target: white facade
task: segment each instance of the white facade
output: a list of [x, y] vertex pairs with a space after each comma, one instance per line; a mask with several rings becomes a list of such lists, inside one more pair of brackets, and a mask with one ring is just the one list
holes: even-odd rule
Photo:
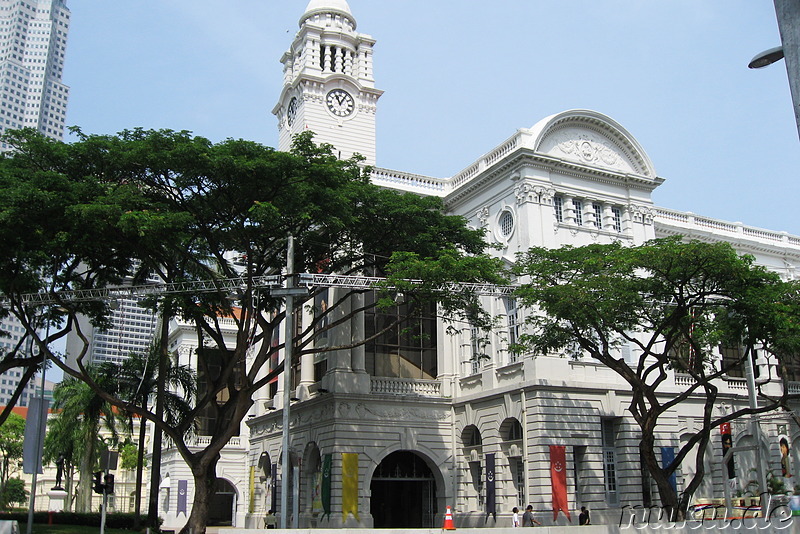
[[[469, 325], [461, 325], [458, 335], [448, 335], [440, 324], [434, 335], [435, 362], [412, 378], [402, 365], [378, 365], [367, 347], [329, 354], [324, 376], [315, 380], [313, 358], [303, 359], [289, 429], [282, 428], [282, 389], [261, 392], [239, 440], [228, 448], [233, 461], [220, 467], [220, 477], [232, 486], [230, 522], [236, 527], [261, 528], [266, 510], [274, 507], [284, 474], [279, 472], [283, 432], [289, 430], [293, 474], [285, 474], [297, 488], [299, 527], [440, 527], [445, 506], [452, 506], [459, 526], [493, 526], [496, 520], [485, 513], [487, 455], [494, 454], [499, 526], [513, 508], [532, 504], [542, 524], [552, 524], [549, 445], [566, 446], [568, 500], [574, 519], [582, 505], [592, 510], [593, 523], [618, 522], [620, 506], [642, 504], [648, 491], [657, 503], [656, 488], [641, 475], [636, 424], [626, 411], [631, 389], [615, 373], [590, 359], [551, 355], [512, 354], [507, 348], [525, 318], [510, 299], [486, 298], [486, 305], [503, 323], [481, 349], [489, 359], [476, 359]], [[378, 168], [372, 173], [373, 182], [384, 187], [442, 197], [450, 213], [462, 215], [502, 246], [495, 253], [512, 264], [516, 253], [535, 246], [553, 247], [618, 242], [635, 246], [649, 239], [677, 234], [708, 241], [726, 241], [788, 279], [795, 278], [800, 259], [800, 237], [656, 207], [651, 196], [663, 180], [637, 140], [612, 118], [590, 110], [571, 110], [548, 117], [517, 132], [449, 178], [435, 178]], [[283, 92], [273, 111], [278, 120], [279, 149], [288, 150], [292, 135], [309, 128], [344, 156], [361, 152], [371, 164], [375, 157], [374, 118], [379, 91], [374, 88], [371, 72], [373, 39], [355, 32], [356, 22], [345, 0], [312, 0], [300, 20], [300, 31], [282, 61], [284, 67]], [[658, 430], [658, 446], [674, 450], [698, 429], [698, 410], [689, 402], [669, 413]], [[357, 454], [358, 516], [342, 514], [344, 454]], [[762, 419], [769, 468], [778, 469], [777, 425], [787, 425], [793, 442], [800, 440], [800, 431], [781, 415]], [[720, 497], [724, 479], [717, 441], [707, 455], [707, 476], [697, 498]], [[748, 402], [745, 380], [732, 376], [720, 384], [719, 414]], [[316, 502], [325, 460], [331, 457], [331, 516], [322, 516]], [[746, 485], [755, 458], [749, 453], [737, 455], [740, 490]], [[331, 333], [348, 339], [364, 335], [366, 319]], [[752, 443], [744, 422], [733, 424], [734, 445]], [[169, 466], [169, 492], [174, 492], [175, 475], [192, 481], [176, 464]], [[693, 461], [687, 459], [676, 482], [680, 492], [684, 476], [693, 473]], [[673, 375], [666, 396], [683, 390], [683, 378]], [[631, 347], [620, 347], [620, 357], [634, 361], [638, 356]], [[781, 385], [774, 379], [763, 387], [773, 391]], [[795, 446], [790, 455], [797, 466], [800, 457]], [[771, 376], [765, 364], [761, 376]]]
[[[33, 128], [48, 137], [60, 140], [63, 135], [69, 90], [61, 81], [62, 77], [70, 15], [65, 0], [1, 0], [0, 5], [0, 134], [8, 129]], [[3, 144], [0, 148], [8, 148]]]

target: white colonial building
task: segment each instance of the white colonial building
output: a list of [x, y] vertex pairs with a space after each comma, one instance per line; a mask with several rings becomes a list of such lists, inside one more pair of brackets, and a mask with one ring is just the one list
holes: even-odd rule
[[[504, 325], [481, 349], [489, 359], [474, 358], [476, 349], [468, 324], [456, 335], [449, 335], [442, 324], [427, 325], [429, 335], [405, 340], [380, 340], [359, 349], [332, 353], [325, 362], [303, 359], [288, 430], [282, 426], [282, 385], [263, 391], [239, 437], [219, 466], [222, 512], [233, 526], [261, 528], [266, 511], [280, 503], [282, 433], [290, 432], [291, 487], [297, 487], [286, 514], [296, 505], [300, 517], [295, 527], [439, 527], [446, 506], [453, 507], [458, 525], [493, 526], [495, 519], [486, 515], [486, 469], [493, 460], [498, 515], [532, 503], [542, 524], [553, 524], [549, 445], [565, 446], [568, 504], [574, 522], [581, 505], [593, 510], [593, 522], [618, 521], [621, 506], [657, 502], [657, 492], [640, 468], [636, 425], [626, 410], [631, 390], [615, 373], [590, 359], [519, 354], [508, 351], [525, 318], [512, 299], [491, 297], [485, 303]], [[376, 167], [372, 181], [384, 187], [442, 197], [449, 212], [462, 215], [502, 246], [496, 253], [511, 265], [516, 253], [534, 246], [553, 247], [618, 242], [635, 246], [649, 239], [677, 234], [706, 241], [725, 241], [790, 280], [800, 264], [800, 237], [655, 207], [652, 194], [663, 181], [641, 145], [622, 125], [596, 111], [572, 110], [556, 114], [517, 131], [451, 177], [435, 178]], [[382, 91], [375, 88], [372, 73], [372, 37], [356, 32], [356, 21], [345, 0], [311, 0], [300, 20], [300, 29], [283, 58], [283, 91], [273, 111], [279, 122], [279, 149], [288, 150], [292, 135], [306, 128], [315, 132], [318, 140], [332, 144], [344, 158], [358, 152], [375, 163], [375, 114]], [[191, 478], [166, 451], [163, 487], [165, 527], [180, 526], [187, 516], [176, 514], [180, 479], [191, 503]], [[688, 406], [675, 410], [659, 429], [658, 444], [665, 450], [675, 449], [698, 429], [698, 413]], [[777, 425], [785, 425], [796, 441], [800, 429], [776, 415], [761, 422], [769, 468], [778, 469]], [[716, 440], [707, 457], [707, 478], [697, 497], [722, 497], [721, 451]], [[720, 385], [719, 413], [748, 401], [745, 378], [732, 376]], [[362, 320], [330, 335], [351, 338], [372, 332], [377, 318], [366, 313]], [[752, 452], [736, 456], [739, 490], [747, 484], [754, 461]], [[733, 424], [734, 446], [753, 441], [744, 422]], [[358, 481], [354, 504], [345, 495], [343, 476]], [[676, 482], [680, 492], [684, 476], [692, 473], [694, 461], [686, 461]], [[330, 480], [329, 516], [321, 503], [326, 479]], [[620, 356], [634, 361], [638, 356], [632, 348], [620, 347]], [[675, 393], [684, 386], [680, 374], [671, 378]], [[776, 380], [764, 388], [780, 387]], [[791, 459], [800, 460], [794, 447]]]

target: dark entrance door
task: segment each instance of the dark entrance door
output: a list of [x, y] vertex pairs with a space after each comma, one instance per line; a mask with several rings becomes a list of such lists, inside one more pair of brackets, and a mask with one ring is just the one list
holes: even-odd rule
[[411, 451], [398, 451], [387, 456], [376, 469], [371, 482], [371, 510], [375, 528], [432, 528], [435, 513], [436, 489], [433, 474], [423, 460]]
[[215, 484], [215, 494], [212, 498], [210, 503], [209, 510], [208, 525], [214, 525], [231, 526], [232, 524], [234, 497], [235, 499], [235, 489], [227, 480], [218, 478]]

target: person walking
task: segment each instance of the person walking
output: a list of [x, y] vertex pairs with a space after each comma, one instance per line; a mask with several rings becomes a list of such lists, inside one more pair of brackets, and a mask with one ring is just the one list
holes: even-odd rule
[[512, 512], [512, 526], [514, 527], [518, 527], [520, 526], [519, 521], [519, 516], [518, 514], [519, 510], [517, 507], [513, 507]]
[[528, 505], [522, 517], [522, 527], [528, 527], [541, 526], [541, 524], [534, 518], [532, 505]]

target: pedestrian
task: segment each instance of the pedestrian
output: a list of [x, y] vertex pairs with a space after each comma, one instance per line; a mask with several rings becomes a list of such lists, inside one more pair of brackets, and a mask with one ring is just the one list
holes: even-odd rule
[[515, 527], [519, 527], [519, 517], [518, 513], [519, 511], [517, 507], [513, 507], [512, 512], [512, 526]]
[[579, 525], [590, 525], [591, 523], [589, 513], [585, 506], [581, 506], [581, 512], [579, 516]]
[[534, 518], [532, 505], [528, 505], [522, 517], [522, 527], [528, 527], [541, 526], [541, 524]]
[[277, 529], [277, 518], [273, 509], [270, 509], [264, 519], [265, 523], [265, 529]]

